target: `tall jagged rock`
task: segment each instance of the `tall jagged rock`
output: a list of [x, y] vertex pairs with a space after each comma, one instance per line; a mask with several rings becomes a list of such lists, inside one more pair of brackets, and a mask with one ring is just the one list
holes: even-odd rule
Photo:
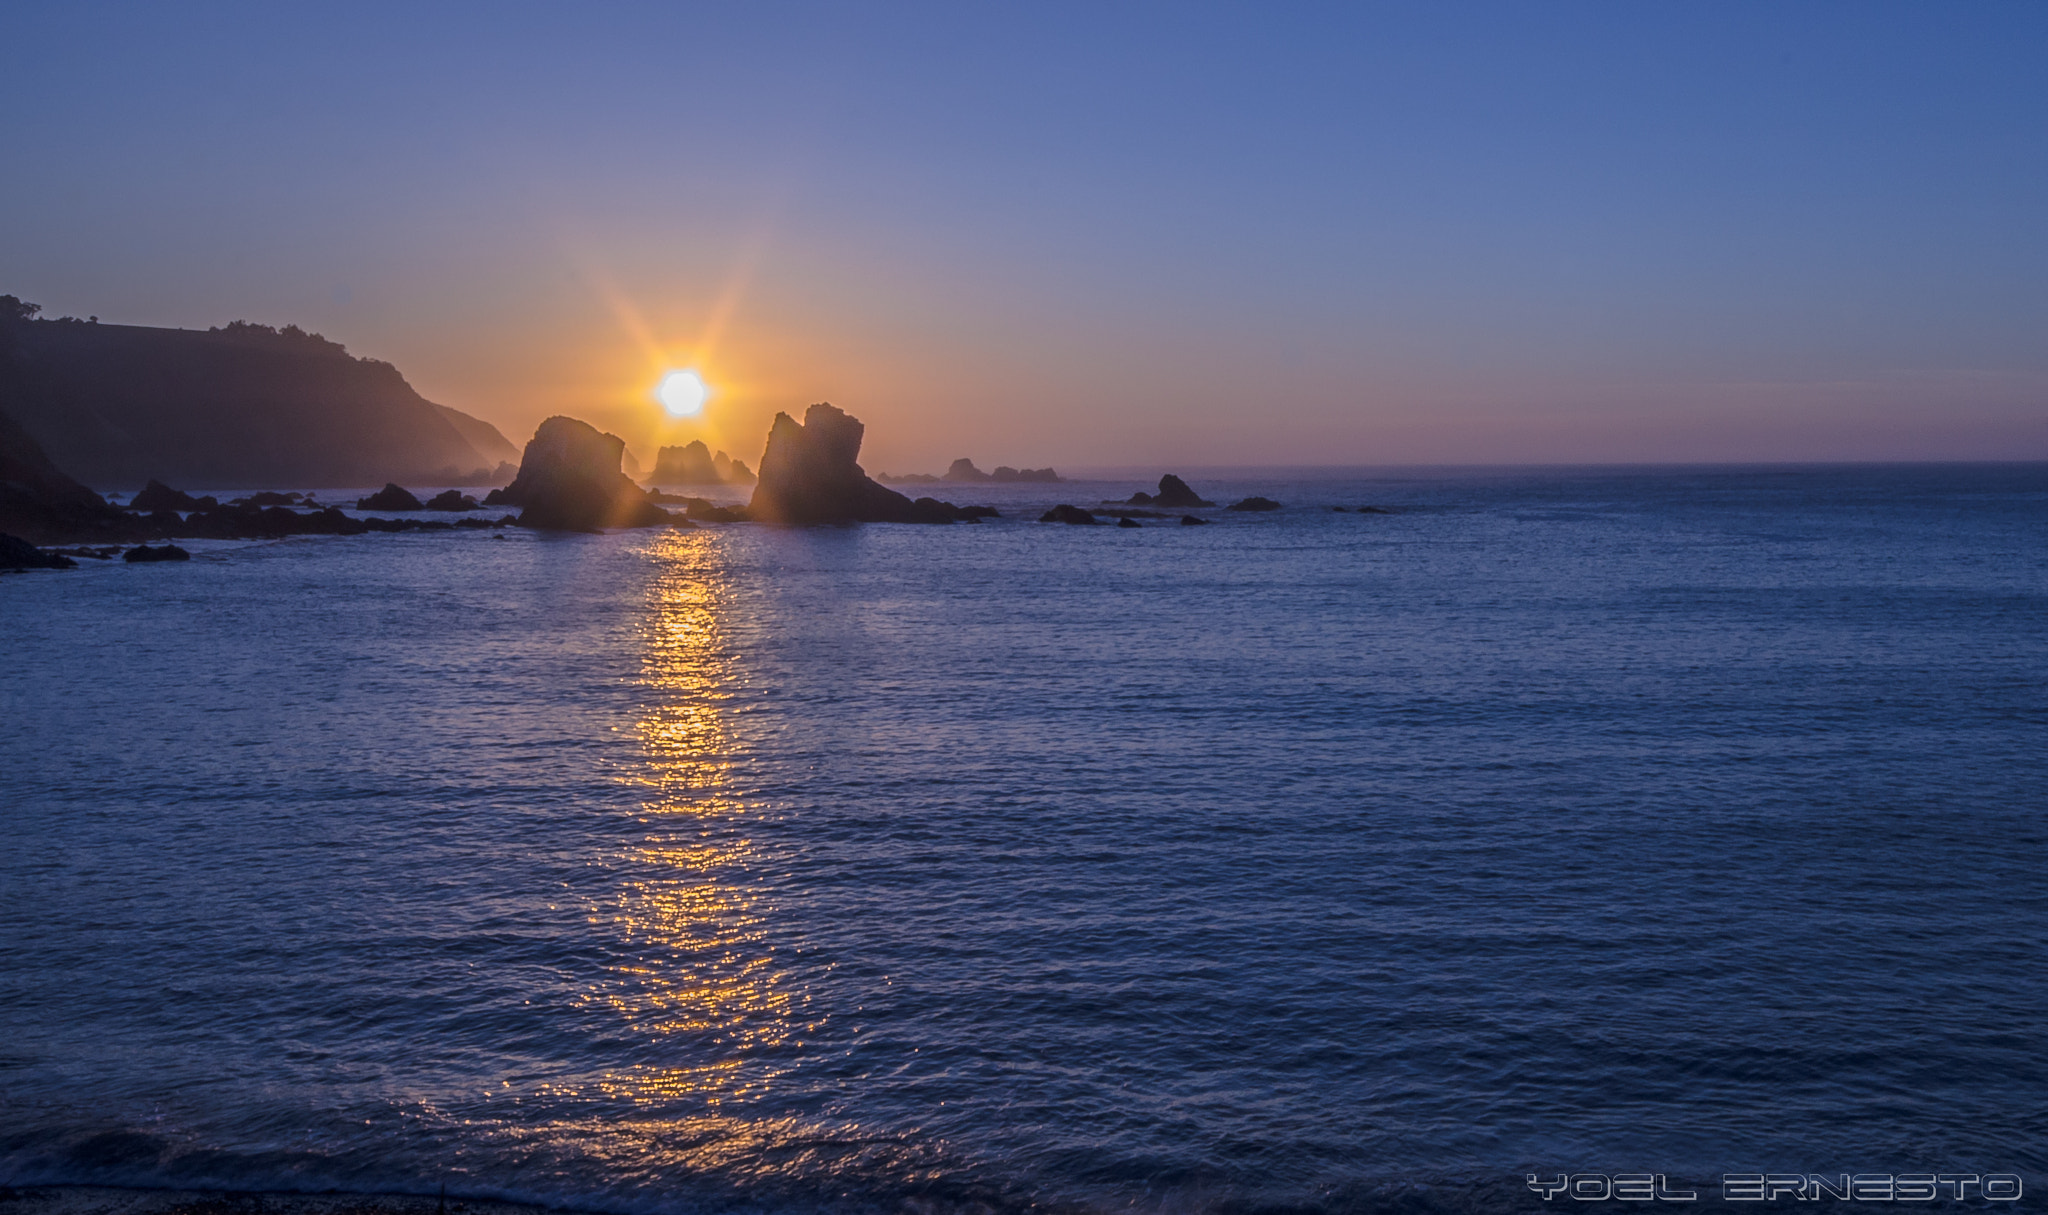
[[590, 531], [604, 528], [653, 526], [671, 522], [671, 516], [649, 500], [646, 494], [621, 471], [624, 441], [576, 419], [556, 415], [543, 421], [525, 448], [518, 475], [506, 489], [495, 491], [486, 499], [487, 506], [502, 503], [523, 507], [520, 525], [537, 528]]
[[857, 522], [939, 523], [962, 517], [957, 507], [929, 499], [916, 502], [873, 481], [856, 462], [864, 434], [864, 424], [828, 403], [810, 405], [801, 424], [785, 413], [776, 414], [762, 458], [759, 479], [748, 512], [755, 521], [803, 525]]

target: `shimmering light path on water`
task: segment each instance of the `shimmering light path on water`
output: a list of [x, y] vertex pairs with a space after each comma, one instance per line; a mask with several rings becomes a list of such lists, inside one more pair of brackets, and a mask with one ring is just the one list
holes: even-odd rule
[[[1378, 475], [1201, 486], [1291, 504], [1206, 528], [1080, 529], [1018, 521], [1052, 500], [1122, 496], [1132, 485], [996, 488], [1009, 519], [981, 526], [554, 536], [418, 535], [213, 546], [185, 567], [102, 567], [0, 580], [5, 767], [0, 773], [0, 1180], [471, 1192], [622, 1211], [994, 1205], [1539, 1208], [1524, 1171], [2044, 1171], [2048, 744], [2048, 469], [2011, 468]], [[1395, 515], [1333, 514], [1330, 503], [1391, 505]]]

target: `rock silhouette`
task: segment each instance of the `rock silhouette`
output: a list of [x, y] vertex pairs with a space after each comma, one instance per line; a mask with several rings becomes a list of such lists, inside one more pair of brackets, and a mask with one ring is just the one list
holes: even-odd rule
[[927, 498], [915, 502], [867, 477], [857, 462], [865, 425], [827, 402], [810, 405], [801, 424], [785, 413], [778, 413], [772, 425], [748, 513], [752, 520], [793, 525], [807, 525], [861, 522], [948, 523], [960, 517], [959, 508]]
[[1175, 509], [1183, 509], [1214, 506], [1216, 504], [1200, 497], [1182, 480], [1171, 473], [1161, 477], [1157, 494], [1139, 490], [1129, 498], [1120, 502], [1104, 503], [1108, 505], [1153, 506]]
[[394, 483], [387, 483], [383, 489], [371, 495], [358, 499], [356, 505], [357, 509], [387, 511], [418, 511], [425, 508], [416, 496]]
[[1039, 523], [1062, 523], [1072, 525], [1091, 525], [1101, 523], [1093, 513], [1066, 503], [1055, 506], [1040, 517]]
[[1226, 509], [1233, 511], [1250, 512], [1262, 512], [1282, 509], [1282, 505], [1278, 502], [1261, 496], [1252, 496], [1231, 504]]
[[1157, 493], [1153, 497], [1153, 504], [1164, 508], [1181, 509], [1200, 507], [1209, 507], [1215, 504], [1202, 498], [1175, 474], [1165, 474], [1160, 480]]
[[165, 485], [152, 478], [129, 502], [127, 509], [145, 512], [165, 511], [186, 511], [211, 508], [219, 504], [212, 496], [198, 498]]
[[158, 547], [138, 546], [123, 553], [123, 561], [130, 563], [142, 563], [184, 561], [190, 560], [190, 553], [182, 548], [172, 544], [166, 544]]
[[701, 439], [682, 446], [666, 446], [659, 449], [653, 474], [647, 480], [652, 485], [744, 484], [753, 482], [755, 477], [745, 464], [732, 458], [724, 451], [712, 452]]
[[1210, 521], [1202, 518], [1190, 515], [1183, 515], [1180, 520], [1181, 526], [1195, 526], [1208, 525]]
[[1117, 528], [1136, 529], [1142, 526], [1133, 518], [1127, 516], [1118, 518]]
[[939, 479], [948, 482], [961, 482], [976, 483], [993, 481], [992, 476], [976, 467], [971, 459], [962, 457], [953, 461], [946, 472]]
[[625, 444], [617, 436], [601, 432], [577, 419], [557, 415], [542, 422], [526, 446], [518, 475], [508, 487], [491, 492], [484, 505], [510, 504], [524, 508], [518, 522], [523, 526], [546, 529], [592, 531], [608, 527], [643, 527], [669, 523], [672, 519], [620, 470]]
[[470, 511], [481, 509], [477, 500], [456, 490], [449, 489], [428, 500], [424, 505], [425, 509], [439, 511]]

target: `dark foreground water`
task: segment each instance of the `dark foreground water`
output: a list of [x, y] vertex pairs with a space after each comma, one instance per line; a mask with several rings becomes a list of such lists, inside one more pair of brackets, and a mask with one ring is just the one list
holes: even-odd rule
[[[205, 546], [189, 565], [89, 568], [0, 579], [0, 1180], [502, 1195], [618, 1212], [1017, 1209], [1544, 1209], [1525, 1173], [1930, 1172], [2023, 1173], [2032, 1209], [2048, 1183], [2048, 469], [2040, 467], [1414, 474], [1203, 483], [1212, 496], [1267, 492], [1290, 509], [1202, 528], [991, 525], [556, 536], [468, 533]], [[1008, 508], [1129, 493], [1133, 483], [971, 492]], [[1395, 506], [1395, 515], [1332, 514], [1329, 503]]]

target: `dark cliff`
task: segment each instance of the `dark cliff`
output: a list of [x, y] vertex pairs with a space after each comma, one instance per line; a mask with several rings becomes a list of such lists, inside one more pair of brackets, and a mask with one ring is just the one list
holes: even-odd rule
[[516, 457], [514, 448], [488, 423], [422, 399], [389, 363], [352, 357], [339, 345], [289, 327], [283, 331], [238, 323], [219, 330], [199, 331], [28, 319], [12, 297], [13, 315], [0, 315], [0, 410], [12, 415], [57, 466], [98, 489], [139, 487], [150, 479], [210, 488], [374, 486], [393, 479], [418, 484], [484, 483], [499, 478], [499, 466]]

